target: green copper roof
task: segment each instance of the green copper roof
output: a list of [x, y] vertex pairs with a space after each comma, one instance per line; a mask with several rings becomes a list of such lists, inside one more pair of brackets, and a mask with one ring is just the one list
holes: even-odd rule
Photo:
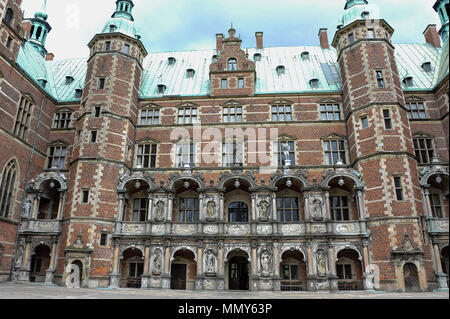
[[[123, 17], [111, 17], [107, 22], [102, 30], [102, 33], [107, 33], [120, 32], [131, 37], [136, 38], [140, 38], [140, 32], [136, 26], [135, 25], [134, 21], [129, 20]], [[111, 26], [115, 27], [112, 31]]]
[[371, 19], [380, 19], [380, 11], [378, 6], [371, 4], [367, 4], [367, 1], [361, 1], [353, 0], [351, 1], [347, 1], [346, 8], [343, 15], [342, 19], [339, 20], [338, 24], [338, 28], [343, 27], [357, 20], [362, 19], [370, 18]]

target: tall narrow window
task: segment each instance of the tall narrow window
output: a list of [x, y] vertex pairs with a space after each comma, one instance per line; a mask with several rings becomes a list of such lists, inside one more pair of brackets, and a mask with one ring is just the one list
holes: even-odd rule
[[180, 198], [179, 203], [179, 222], [185, 223], [189, 223], [196, 222], [199, 220], [199, 199], [197, 198]]
[[99, 80], [98, 89], [103, 90], [105, 87], [105, 83], [106, 79], [104, 78], [100, 78]]
[[398, 201], [402, 201], [403, 199], [403, 190], [402, 186], [401, 177], [397, 176], [395, 176], [394, 179], [394, 183], [396, 195], [396, 197]]
[[10, 48], [12, 42], [12, 38], [10, 37], [9, 36], [6, 43], [6, 47], [9, 48]]
[[13, 10], [10, 8], [9, 7], [6, 11], [5, 17], [4, 20], [6, 23], [6, 24], [11, 25], [12, 21], [13, 21], [14, 15]]
[[109, 41], [108, 40], [105, 44], [105, 51], [110, 51], [111, 47], [111, 42]]
[[13, 195], [15, 186], [16, 174], [16, 166], [14, 161], [10, 161], [6, 166], [3, 172], [0, 187], [0, 216], [6, 218], [10, 215], [12, 206]]
[[238, 78], [238, 88], [244, 88], [244, 78]]
[[96, 143], [97, 141], [97, 131], [91, 131], [91, 143]]
[[277, 209], [278, 221], [283, 222], [298, 222], [299, 220], [299, 202], [297, 197], [277, 197]]
[[430, 194], [430, 198], [432, 213], [433, 217], [438, 218], [444, 218], [443, 214], [442, 213], [442, 207], [441, 196], [438, 194]]
[[123, 50], [123, 51], [125, 54], [129, 54], [130, 52], [130, 45], [126, 44], [125, 43]]
[[238, 166], [242, 166], [243, 162], [243, 143], [241, 142], [231, 141], [229, 142], [224, 142], [222, 146], [222, 165], [224, 166], [228, 166], [228, 167], [236, 165]]
[[368, 126], [368, 117], [366, 116], [362, 116], [361, 118], [361, 122], [362, 128], [367, 128]]
[[20, 138], [25, 139], [27, 135], [29, 127], [32, 111], [32, 105], [30, 101], [23, 97], [21, 97], [18, 113], [17, 114], [14, 132], [15, 136], [16, 135]]
[[330, 206], [331, 218], [335, 221], [348, 221], [349, 219], [349, 212], [348, 197], [344, 196], [333, 196], [329, 197]]
[[51, 146], [50, 148], [49, 146], [48, 160], [48, 164], [47, 168], [49, 169], [54, 168], [60, 169], [64, 169], [64, 166], [66, 155], [67, 150], [65, 146]]
[[286, 162], [285, 153], [284, 153], [287, 148], [283, 145], [288, 145], [289, 147], [289, 155], [290, 165], [295, 165], [295, 145], [294, 141], [276, 141], [278, 142], [274, 142], [274, 165], [279, 166], [285, 166]]
[[107, 236], [108, 236], [106, 233], [102, 233], [101, 235], [100, 242], [100, 246], [107, 246]]
[[100, 117], [101, 112], [101, 108], [100, 106], [96, 106], [95, 108], [95, 112], [94, 116], [97, 118]]
[[375, 38], [375, 36], [374, 29], [368, 29], [368, 33], [367, 37], [370, 38]]
[[350, 264], [337, 264], [336, 267], [337, 275], [340, 280], [351, 280], [352, 278], [352, 268]]
[[415, 137], [417, 138], [413, 138], [414, 149], [416, 157], [417, 160], [419, 164], [424, 164], [431, 163], [431, 161], [434, 155], [434, 151], [432, 138], [422, 137]]
[[340, 114], [340, 105], [338, 104], [321, 104], [320, 107], [321, 116], [321, 120], [339, 120], [341, 119]]
[[137, 222], [142, 222], [146, 221], [148, 208], [148, 198], [135, 198], [133, 202], [133, 208], [132, 221]]
[[377, 83], [379, 88], [383, 88], [385, 87], [384, 82], [383, 72], [381, 71], [376, 71], [376, 75]]
[[344, 140], [338, 140], [333, 139], [331, 140], [325, 140], [324, 142], [325, 158], [325, 164], [328, 165], [335, 165], [340, 159], [344, 164], [346, 163], [345, 144]]
[[176, 144], [176, 167], [194, 167], [195, 165], [195, 145], [192, 143], [178, 143], [180, 144]]
[[230, 71], [236, 71], [237, 69], [237, 60], [233, 58], [232, 58], [228, 60], [227, 66], [227, 70]]
[[138, 145], [137, 163], [137, 167], [140, 168], [155, 168], [156, 166], [157, 152], [157, 144], [146, 144], [144, 145]]
[[89, 190], [83, 190], [82, 193], [82, 203], [88, 203], [89, 197]]
[[228, 83], [227, 79], [222, 79], [221, 82], [221, 88], [223, 89], [227, 89], [228, 87]]
[[383, 115], [384, 119], [385, 129], [388, 130], [392, 129], [392, 120], [390, 114], [390, 110], [388, 109], [384, 109], [383, 111]]
[[354, 34], [352, 33], [348, 35], [348, 39], [350, 44], [354, 42]]

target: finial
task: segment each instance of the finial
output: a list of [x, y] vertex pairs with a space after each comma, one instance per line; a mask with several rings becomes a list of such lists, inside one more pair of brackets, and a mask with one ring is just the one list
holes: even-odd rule
[[42, 12], [46, 12], [46, 10], [47, 0], [44, 0], [42, 6], [42, 10], [41, 8]]

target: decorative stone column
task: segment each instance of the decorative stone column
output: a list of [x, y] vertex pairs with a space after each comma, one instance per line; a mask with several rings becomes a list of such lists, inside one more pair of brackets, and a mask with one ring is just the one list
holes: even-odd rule
[[447, 284], [446, 274], [444, 273], [442, 268], [440, 252], [438, 243], [433, 241], [432, 246], [433, 244], [433, 248], [434, 254], [433, 254], [436, 267], [436, 276], [438, 280], [438, 282], [439, 288], [436, 290], [439, 291], [448, 292], [449, 290]]
[[195, 289], [197, 290], [201, 290], [203, 289], [203, 285], [202, 281], [204, 277], [203, 270], [203, 241], [198, 239], [197, 244], [197, 273], [195, 281]]
[[251, 275], [251, 281], [249, 282], [249, 286], [250, 290], [257, 290], [258, 288], [258, 265], [257, 250], [258, 244], [256, 240], [255, 240], [251, 242], [251, 270], [252, 268]]
[[[166, 221], [166, 234], [170, 234], [172, 230], [171, 228], [172, 222], [173, 207], [173, 203], [175, 196], [172, 192], [168, 194], [167, 214]], [[169, 287], [170, 289], [170, 286]]]
[[314, 275], [313, 264], [312, 244], [310, 240], [307, 243], [307, 259], [308, 265], [307, 284], [307, 290], [310, 291], [314, 291], [316, 290], [315, 279], [316, 279]]
[[171, 278], [170, 273], [170, 246], [170, 240], [165, 240], [164, 245], [164, 272], [162, 276], [161, 275], [162, 284], [162, 288], [165, 289], [170, 289], [170, 282]]
[[17, 280], [19, 281], [28, 282], [29, 280], [29, 276], [30, 270], [29, 266], [30, 262], [30, 258], [31, 240], [31, 236], [27, 236], [25, 240], [26, 244], [25, 245], [25, 250], [22, 261], [19, 271]]
[[423, 188], [423, 192], [425, 199], [425, 210], [427, 217], [432, 218], [432, 211], [431, 206], [430, 195], [429, 188], [427, 187], [425, 188]]
[[276, 193], [274, 192], [271, 193], [272, 205], [272, 217], [273, 221], [277, 221], [277, 202]]
[[61, 220], [63, 216], [62, 215], [63, 211], [63, 207], [65, 200], [65, 192], [61, 191], [59, 191], [59, 199], [57, 215], [57, 220]]
[[224, 262], [224, 244], [223, 240], [220, 240], [218, 244], [218, 275], [217, 290], [221, 290], [225, 289], [224, 272], [225, 267]]
[[326, 212], [326, 219], [328, 220], [332, 220], [331, 215], [331, 211], [329, 201], [329, 192], [328, 190], [324, 192], [324, 197]]
[[338, 289], [338, 277], [336, 274], [336, 263], [334, 253], [334, 247], [335, 247], [334, 243], [330, 242], [329, 242], [328, 246], [329, 250], [328, 254], [329, 260], [329, 267], [330, 275], [329, 273], [330, 290], [333, 291], [337, 291]]
[[256, 211], [256, 193], [252, 192], [254, 193], [251, 193], [251, 205], [252, 205], [251, 209], [252, 217], [251, 221], [254, 222], [257, 220]]
[[307, 222], [310, 218], [309, 200], [309, 193], [308, 191], [304, 191], [303, 193], [304, 205], [304, 209], [305, 219]]
[[274, 269], [273, 288], [276, 292], [277, 291], [281, 290], [280, 266], [279, 253], [279, 244], [278, 242], [274, 242], [273, 247], [274, 264], [273, 265]]
[[222, 222], [224, 221], [224, 195], [221, 191], [219, 199], [219, 221]]
[[40, 195], [39, 193], [35, 193], [34, 195], [33, 208], [32, 219], [37, 219], [38, 213], [39, 203], [40, 199]]
[[149, 280], [150, 276], [149, 272], [150, 252], [150, 240], [146, 240], [144, 244], [145, 244], [144, 257], [144, 267], [143, 274], [141, 277], [141, 289], [145, 289], [149, 287]]
[[[51, 257], [49, 265], [49, 267], [46, 271], [45, 285], [49, 285], [54, 286], [54, 273], [56, 266], [56, 260], [57, 260], [56, 256], [57, 250], [56, 251], [58, 241], [56, 237], [53, 237], [52, 240]], [[60, 203], [61, 205], [61, 201], [60, 199]]]
[[363, 234], [367, 234], [366, 218], [365, 207], [364, 208], [363, 194], [361, 189], [357, 189], [356, 192], [356, 200], [358, 216], [360, 223], [360, 232]]
[[118, 239], [114, 239], [114, 252], [112, 272], [110, 275], [110, 283], [109, 287], [112, 288], [119, 288], [119, 282], [120, 278], [119, 269], [119, 243]]
[[126, 193], [118, 193], [119, 202], [117, 215], [116, 228], [115, 232], [118, 233], [122, 232], [121, 231], [121, 228], [122, 222], [124, 219], [124, 201]]

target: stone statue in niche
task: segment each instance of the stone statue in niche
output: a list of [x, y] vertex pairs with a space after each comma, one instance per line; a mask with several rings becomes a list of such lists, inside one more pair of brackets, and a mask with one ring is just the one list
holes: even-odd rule
[[156, 219], [158, 220], [162, 220], [164, 215], [164, 202], [162, 201], [158, 201], [156, 205]]
[[284, 156], [284, 158], [286, 162], [290, 160], [289, 155], [290, 157], [290, 149], [291, 151], [289, 144], [285, 142], [284, 143], [283, 142], [281, 146]]
[[31, 207], [32, 206], [31, 199], [29, 199], [24, 203], [23, 208], [23, 217], [30, 217], [30, 213]]
[[206, 272], [209, 273], [215, 273], [215, 258], [214, 254], [210, 251], [209, 251], [206, 258]]
[[215, 209], [216, 205], [214, 201], [213, 202], [212, 200], [207, 203], [207, 216], [209, 219], [213, 219], [215, 216]]
[[312, 213], [312, 217], [315, 219], [319, 219], [322, 218], [322, 202], [320, 199], [316, 198], [315, 198], [312, 203], [313, 205]]
[[270, 262], [271, 258], [270, 254], [266, 251], [261, 256], [261, 269], [263, 274], [268, 274], [270, 270]]
[[157, 275], [161, 273], [161, 263], [160, 252], [158, 251], [156, 251], [154, 256], [153, 259], [153, 274]]
[[326, 275], [326, 259], [325, 252], [322, 250], [318, 250], [317, 253], [317, 271], [318, 275]]
[[261, 200], [258, 205], [259, 211], [259, 215], [261, 219], [268, 219], [269, 215], [269, 210], [270, 204], [265, 200]]
[[15, 262], [15, 266], [16, 268], [20, 268], [22, 266], [22, 262], [24, 250], [24, 248], [21, 244], [21, 246], [19, 246], [17, 250]]

